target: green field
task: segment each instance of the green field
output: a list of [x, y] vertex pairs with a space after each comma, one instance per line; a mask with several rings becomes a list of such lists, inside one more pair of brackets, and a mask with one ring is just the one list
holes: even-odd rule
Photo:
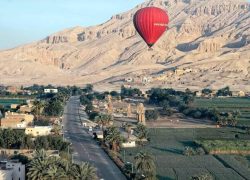
[[0, 105], [4, 106], [5, 108], [9, 108], [11, 104], [21, 104], [26, 102], [26, 100], [24, 99], [0, 99]]
[[[160, 180], [175, 179], [190, 179], [194, 175], [199, 174], [203, 172], [209, 172], [217, 179], [224, 180], [222, 179], [229, 180], [228, 179], [232, 180], [245, 179], [243, 178], [249, 179], [250, 177], [240, 176], [237, 171], [231, 167], [225, 164], [219, 159], [215, 156], [211, 155], [206, 155], [184, 156], [182, 153], [186, 146], [190, 146], [194, 147], [197, 145], [193, 142], [196, 140], [215, 139], [227, 140], [231, 140], [235, 139], [235, 134], [242, 134], [243, 136], [243, 131], [235, 128], [221, 128], [213, 129], [151, 129], [149, 134], [150, 138], [150, 142], [146, 146], [142, 147], [130, 148], [123, 149], [121, 156], [126, 161], [133, 162], [133, 157], [141, 150], [147, 151], [151, 153], [154, 157], [156, 161], [157, 169], [157, 175]], [[244, 139], [250, 139], [250, 135], [244, 135]], [[231, 164], [241, 164], [234, 158], [235, 163]], [[247, 168], [242, 165], [242, 169]]]
[[250, 126], [250, 98], [218, 98], [208, 99], [200, 98], [196, 98], [194, 102], [194, 105], [197, 107], [212, 108], [216, 108], [220, 111], [224, 111], [225, 112], [238, 110], [242, 113], [241, 114], [239, 118], [239, 124], [242, 125], [246, 125]]
[[248, 140], [201, 140], [196, 142], [201, 145], [207, 152], [216, 151], [246, 151], [250, 152], [250, 141]]

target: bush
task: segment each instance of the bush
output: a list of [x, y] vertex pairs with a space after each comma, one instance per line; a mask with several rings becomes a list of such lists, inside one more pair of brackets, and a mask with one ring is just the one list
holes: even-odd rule
[[213, 180], [214, 179], [212, 175], [208, 173], [204, 173], [202, 174], [193, 176], [191, 179], [194, 180]]
[[192, 116], [194, 116], [192, 117], [198, 119], [201, 118], [202, 114], [202, 113], [198, 110], [194, 112]]
[[196, 155], [196, 154], [195, 150], [191, 147], [185, 147], [185, 149], [183, 153], [183, 154], [187, 156], [191, 156]]
[[157, 110], [146, 110], [145, 112], [145, 116], [147, 120], [157, 120], [159, 116], [159, 114]]
[[34, 125], [37, 126], [49, 126], [50, 124], [49, 120], [34, 120]]
[[94, 111], [95, 112], [90, 112], [89, 115], [89, 119], [91, 120], [95, 120], [95, 118], [100, 114], [98, 112]]
[[203, 148], [202, 147], [198, 147], [196, 150], [196, 154], [199, 155], [205, 155], [206, 154]]
[[166, 109], [164, 114], [167, 116], [172, 116], [174, 112], [173, 111], [171, 108], [168, 108]]
[[111, 91], [110, 95], [114, 97], [120, 96], [119, 95], [119, 93], [115, 91]]

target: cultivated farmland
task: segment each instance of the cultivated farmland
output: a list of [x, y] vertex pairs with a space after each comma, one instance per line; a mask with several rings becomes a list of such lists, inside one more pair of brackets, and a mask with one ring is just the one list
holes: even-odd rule
[[239, 118], [239, 124], [242, 125], [246, 125], [250, 126], [250, 98], [214, 98], [210, 99], [200, 98], [196, 98], [194, 102], [194, 106], [198, 107], [211, 108], [216, 108], [220, 111], [225, 112], [238, 110], [242, 113], [241, 114]]
[[[244, 132], [235, 128], [213, 128], [209, 129], [150, 129], [149, 138], [150, 136], [150, 142], [146, 146], [134, 148], [129, 148], [121, 150], [121, 157], [127, 162], [133, 162], [133, 158], [136, 153], [142, 150], [150, 152], [154, 157], [156, 162], [157, 168], [157, 174], [158, 178], [162, 180], [171, 179], [190, 179], [192, 176], [203, 173], [211, 173], [215, 179], [226, 180], [230, 179], [231, 180], [246, 179], [250, 178], [247, 173], [248, 169], [234, 158], [230, 159], [232, 161], [231, 165], [226, 164], [220, 159], [216, 156], [210, 155], [201, 155], [187, 156], [183, 155], [183, 150], [184, 152], [186, 146], [190, 146], [195, 148], [196, 144], [193, 142], [196, 140], [205, 140], [214, 139], [227, 140], [231, 140], [235, 139], [235, 134], [241, 134]], [[236, 171], [240, 168], [237, 166], [242, 166], [241, 174]], [[250, 139], [250, 135], [246, 135], [243, 139]], [[234, 155], [228, 155], [229, 157]]]

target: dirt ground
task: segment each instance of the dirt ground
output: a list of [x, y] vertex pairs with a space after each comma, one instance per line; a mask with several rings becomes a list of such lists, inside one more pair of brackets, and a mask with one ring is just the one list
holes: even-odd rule
[[[177, 113], [169, 117], [160, 117], [155, 121], [146, 121], [146, 126], [149, 128], [216, 128], [216, 124], [214, 122], [207, 120], [201, 119], [197, 119], [186, 117], [179, 113]], [[115, 121], [118, 123], [129, 123], [136, 124], [137, 121], [134, 116], [134, 118], [120, 117], [122, 118], [115, 118]]]

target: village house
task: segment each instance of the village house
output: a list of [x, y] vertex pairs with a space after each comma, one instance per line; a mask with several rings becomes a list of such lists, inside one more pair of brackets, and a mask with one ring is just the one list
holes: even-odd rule
[[16, 160], [13, 160], [9, 161], [0, 161], [0, 179], [3, 180], [25, 180], [25, 165], [24, 165]]
[[58, 89], [44, 89], [44, 93], [54, 93], [54, 94], [58, 93]]
[[1, 129], [2, 128], [24, 128], [29, 124], [33, 122], [34, 118], [34, 116], [29, 114], [23, 114], [11, 112], [6, 112], [5, 115], [5, 117], [0, 120]]
[[25, 134], [35, 136], [33, 137], [40, 136], [45, 136], [50, 135], [52, 130], [52, 126], [35, 126], [33, 127], [27, 127], [25, 130]]
[[232, 91], [232, 96], [235, 97], [245, 97], [246, 95], [244, 91]]
[[184, 74], [185, 74], [185, 70], [181, 69], [177, 69], [174, 71], [175, 75], [180, 76]]
[[20, 105], [19, 112], [24, 113], [31, 113], [32, 111], [32, 105], [22, 105], [21, 107]]
[[196, 97], [202, 97], [202, 95], [203, 95], [201, 91], [196, 91], [195, 93]]

